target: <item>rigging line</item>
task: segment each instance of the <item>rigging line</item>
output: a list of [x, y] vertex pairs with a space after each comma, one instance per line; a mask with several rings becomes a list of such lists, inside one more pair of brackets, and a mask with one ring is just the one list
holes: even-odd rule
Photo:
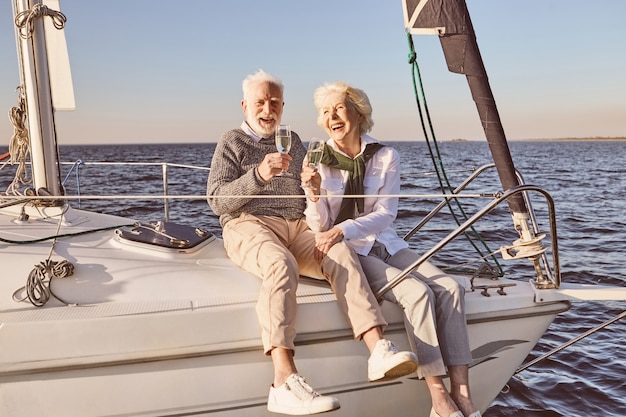
[[[185, 195], [163, 194], [156, 195], [148, 194], [142, 195], [70, 195], [54, 196], [50, 195], [42, 196], [0, 196], [0, 203], [7, 201], [15, 201], [22, 203], [33, 201], [66, 200], [78, 200], [82, 199], [89, 200], [161, 200], [165, 199], [176, 200], [206, 200], [207, 198], [216, 199], [280, 199], [304, 199], [310, 197], [302, 194], [288, 195], [260, 194], [262, 195], [221, 195], [217, 196], [197, 195]], [[377, 197], [390, 198], [402, 198], [431, 199], [435, 198], [450, 199], [462, 198], [475, 199], [479, 198], [488, 199], [497, 198], [498, 194], [479, 193], [479, 194], [460, 193], [456, 194], [378, 194]], [[323, 194], [315, 197], [327, 199], [344, 199], [367, 198], [371, 196], [366, 194], [344, 196], [336, 194], [330, 195]]]
[[79, 232], [62, 234], [58, 234], [37, 239], [20, 241], [0, 238], [0, 242], [12, 244], [28, 244], [37, 243], [45, 241], [52, 239], [57, 239], [67, 237], [73, 237], [103, 231], [111, 230], [123, 227], [129, 227], [134, 225], [134, 223], [126, 224], [111, 226], [100, 228], [92, 229]]
[[593, 328], [571, 340], [561, 345], [556, 348], [518, 368], [514, 373], [515, 375], [523, 371], [539, 362], [577, 342], [590, 335], [600, 330], [616, 321], [626, 317], [626, 310], [609, 320]]
[[[83, 162], [80, 158], [73, 163], [62, 182], [63, 187], [66, 183], [73, 170], [75, 169], [75, 172], [77, 192], [77, 193], [80, 198], [80, 176], [79, 171], [80, 167], [83, 163]], [[81, 206], [81, 201], [79, 197], [78, 202], [78, 207], [80, 210]]]
[[10, 158], [0, 166], [0, 170], [4, 168], [8, 164], [12, 165], [16, 164], [17, 166], [14, 178], [7, 188], [5, 194], [10, 195], [21, 195], [20, 187], [24, 185], [28, 185], [32, 184], [33, 178], [26, 168], [28, 158], [30, 154], [30, 147], [28, 135], [28, 130], [26, 127], [27, 114], [26, 109], [26, 99], [22, 88], [18, 86], [18, 104], [9, 110], [9, 118], [14, 128], [14, 132], [10, 140], [9, 148]]
[[451, 265], [450, 268], [462, 268], [467, 267], [477, 262], [486, 261], [487, 256], [488, 257], [492, 257], [501, 252], [501, 250], [497, 249], [483, 256], [478, 257], [470, 260], [466, 262], [455, 265]]
[[[423, 132], [425, 136], [431, 158], [438, 180], [442, 192], [446, 193], [454, 188], [450, 185], [441, 156], [427, 102], [425, 92], [414, 46], [412, 36], [408, 33], [409, 44], [411, 49], [410, 60], [413, 69], [412, 73], [414, 92], [419, 112]], [[424, 122], [424, 115], [421, 109], [420, 94], [421, 100], [424, 104], [424, 112], [429, 125], [430, 137]], [[458, 225], [458, 220], [452, 208], [448, 203], [448, 206]], [[459, 205], [459, 207], [464, 218], [467, 219], [467, 215]], [[434, 146], [437, 155], [432, 151]], [[446, 185], [443, 184], [443, 179], [446, 179]], [[419, 83], [419, 92], [417, 86]]]
[[[36, 306], [43, 306], [49, 299], [51, 295], [64, 304], [69, 305], [64, 300], [56, 295], [52, 290], [52, 280], [56, 277], [64, 277], [72, 274], [74, 267], [72, 263], [64, 258], [62, 261], [52, 261], [55, 246], [58, 239], [62, 223], [63, 216], [67, 211], [70, 206], [65, 206], [59, 218], [57, 224], [57, 229], [56, 234], [52, 241], [47, 259], [34, 268], [29, 275], [26, 287], [29, 300]], [[46, 272], [49, 274], [47, 285], [45, 280]]]
[[16, 205], [23, 204], [27, 204], [32, 200], [28, 199], [22, 199], [10, 200], [7, 202], [1, 198], [0, 199], [0, 209]]
[[[26, 244], [39, 242], [52, 239], [52, 243], [47, 258], [41, 262], [30, 272], [25, 285], [14, 292], [12, 297], [15, 302], [22, 302], [28, 299], [35, 307], [43, 307], [52, 296], [65, 305], [71, 305], [62, 298], [55, 294], [52, 288], [52, 281], [56, 278], [63, 278], [73, 274], [74, 266], [70, 261], [63, 259], [60, 261], [52, 261], [52, 257], [56, 243], [60, 238], [70, 236], [76, 236], [123, 227], [124, 226], [114, 226], [84, 231], [76, 233], [60, 234], [63, 214], [68, 210], [69, 206], [66, 206], [61, 214], [57, 223], [57, 230], [55, 235], [39, 239], [24, 241], [13, 241], [0, 238], [0, 241], [16, 244]], [[18, 293], [23, 291], [27, 294], [23, 297], [18, 297]]]
[[[453, 190], [446, 173], [438, 146], [435, 134], [426, 99], [425, 92], [414, 46], [412, 35], [407, 31], [407, 37], [410, 49], [409, 56], [409, 62], [412, 67], [412, 73], [413, 87], [423, 132], [425, 136], [426, 141], [433, 164], [442, 192], [446, 193]], [[484, 248], [489, 253], [491, 250], [478, 231], [472, 225], [470, 228]], [[474, 241], [468, 233], [464, 231], [463, 234], [480, 256], [484, 256], [482, 250], [476, 245]], [[460, 226], [460, 222], [449, 200], [447, 198], [446, 203], [455, 222]], [[453, 199], [465, 220], [468, 218], [459, 201], [455, 198]], [[491, 258], [498, 268], [501, 274], [503, 274], [503, 270], [496, 257], [492, 255]], [[424, 113], [425, 112], [432, 138], [430, 138], [424, 122]], [[422, 112], [422, 106], [420, 100], [420, 92], [424, 107], [424, 112]], [[436, 150], [436, 157], [433, 150], [433, 145]], [[431, 140], [434, 143], [431, 147]], [[444, 187], [443, 178], [446, 184]]]
[[[62, 223], [62, 218], [69, 208], [66, 205], [57, 222], [57, 230], [52, 242], [47, 258], [34, 267], [29, 274], [27, 280], [26, 285], [20, 288], [13, 293], [13, 299], [19, 303], [28, 299], [35, 307], [41, 307], [45, 305], [51, 297], [54, 297], [65, 305], [69, 304], [52, 292], [51, 286], [53, 278], [61, 278], [69, 276], [73, 273], [74, 266], [68, 260], [64, 259], [60, 261], [52, 261], [52, 257]], [[22, 298], [18, 298], [16, 294], [25, 290], [26, 296]]]

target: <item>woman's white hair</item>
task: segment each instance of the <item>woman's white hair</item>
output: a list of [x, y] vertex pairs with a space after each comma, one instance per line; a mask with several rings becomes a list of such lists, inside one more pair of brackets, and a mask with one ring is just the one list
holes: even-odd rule
[[324, 129], [323, 114], [322, 108], [324, 99], [330, 94], [335, 93], [345, 93], [347, 105], [352, 105], [357, 112], [363, 117], [363, 121], [359, 124], [360, 135], [368, 133], [372, 128], [374, 124], [372, 117], [372, 108], [368, 96], [363, 90], [353, 87], [342, 81], [337, 81], [330, 83], [326, 83], [315, 90], [314, 95], [314, 104], [318, 112], [317, 124]]

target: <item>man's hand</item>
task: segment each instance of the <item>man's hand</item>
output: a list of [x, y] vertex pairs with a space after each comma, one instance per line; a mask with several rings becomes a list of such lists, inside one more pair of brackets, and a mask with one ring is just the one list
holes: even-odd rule
[[275, 176], [283, 171], [288, 169], [290, 161], [293, 160], [291, 156], [287, 154], [283, 154], [279, 152], [274, 153], [266, 154], [263, 160], [257, 169], [259, 175], [263, 181], [268, 182]]

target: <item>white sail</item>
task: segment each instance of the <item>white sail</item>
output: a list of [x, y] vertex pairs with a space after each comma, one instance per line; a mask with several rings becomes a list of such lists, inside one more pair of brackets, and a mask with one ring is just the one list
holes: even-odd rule
[[[64, 29], [59, 29], [54, 27], [52, 20], [46, 18], [44, 25], [45, 40], [48, 52], [48, 64], [50, 76], [50, 85], [52, 100], [52, 104], [55, 111], [70, 111], [75, 110], [75, 99], [69, 58]], [[53, 10], [60, 11], [60, 0], [43, 0], [43, 4]]]

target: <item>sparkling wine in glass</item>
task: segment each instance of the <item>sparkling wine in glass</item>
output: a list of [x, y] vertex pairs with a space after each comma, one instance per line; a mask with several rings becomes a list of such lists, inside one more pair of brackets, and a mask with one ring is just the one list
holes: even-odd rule
[[311, 138], [308, 145], [307, 156], [307, 163], [310, 168], [318, 168], [323, 155], [324, 143], [323, 139], [315, 138]]
[[[323, 155], [324, 145], [324, 141], [321, 139], [313, 137], [309, 142], [306, 157], [306, 162], [308, 167], [316, 169], [318, 168]], [[311, 185], [308, 181], [304, 186], [304, 188], [311, 188]]]
[[[275, 136], [275, 141], [277, 149], [280, 153], [287, 154], [289, 153], [291, 145], [291, 130], [289, 125], [281, 124], [276, 127]], [[284, 169], [279, 175], [284, 175], [286, 171]]]

